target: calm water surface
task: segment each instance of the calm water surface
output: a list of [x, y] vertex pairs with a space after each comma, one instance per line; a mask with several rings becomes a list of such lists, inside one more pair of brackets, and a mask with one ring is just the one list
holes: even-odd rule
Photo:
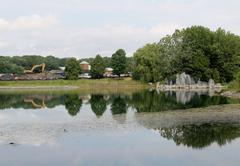
[[240, 147], [240, 105], [234, 105], [240, 101], [213, 95], [206, 92], [167, 92], [143, 91], [126, 95], [122, 94], [83, 94], [79, 93], [63, 94], [59, 94], [51, 92], [45, 93], [39, 93], [17, 94], [2, 92], [0, 94], [0, 165], [8, 166], [17, 165], [51, 166], [56, 165], [60, 166], [73, 165], [138, 165], [184, 165], [239, 165], [240, 161], [239, 155]]

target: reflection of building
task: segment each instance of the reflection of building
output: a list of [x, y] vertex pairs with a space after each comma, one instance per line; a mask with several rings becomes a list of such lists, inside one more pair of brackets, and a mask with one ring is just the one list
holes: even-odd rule
[[65, 67], [59, 67], [60, 70], [64, 71], [65, 69]]
[[80, 99], [84, 102], [82, 103], [88, 103], [91, 98], [91, 95], [80, 95], [79, 98]]

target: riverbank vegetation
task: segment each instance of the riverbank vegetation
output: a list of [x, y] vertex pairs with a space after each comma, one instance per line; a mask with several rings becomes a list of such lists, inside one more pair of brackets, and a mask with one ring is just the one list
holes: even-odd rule
[[238, 72], [235, 76], [235, 80], [231, 81], [228, 86], [228, 90], [230, 90], [240, 92], [240, 72]]

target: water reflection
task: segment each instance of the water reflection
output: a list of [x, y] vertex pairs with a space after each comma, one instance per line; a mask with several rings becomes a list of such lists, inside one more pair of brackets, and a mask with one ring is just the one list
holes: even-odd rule
[[76, 94], [73, 94], [69, 95], [65, 95], [64, 98], [64, 102], [66, 110], [68, 110], [69, 115], [74, 116], [76, 116], [80, 110], [80, 109], [82, 105], [82, 99], [79, 99], [79, 96]]
[[[65, 94], [0, 94], [0, 110], [6, 110], [10, 109], [17, 110], [23, 108], [26, 113], [18, 114], [4, 114], [1, 118], [6, 120], [7, 124], [0, 124], [2, 129], [0, 130], [1, 134], [0, 140], [14, 138], [16, 134], [23, 136], [22, 142], [32, 142], [27, 139], [31, 138], [36, 142], [44, 142], [44, 139], [48, 139], [54, 135], [54, 139], [66, 131], [74, 131], [94, 129], [98, 131], [113, 130], [117, 130], [121, 129], [125, 130], [136, 129], [143, 127], [150, 131], [153, 130], [159, 134], [163, 138], [174, 141], [176, 145], [182, 145], [193, 148], [201, 149], [215, 143], [221, 146], [232, 141], [240, 136], [240, 115], [238, 107], [228, 108], [226, 111], [224, 106], [217, 106], [212, 109], [192, 109], [195, 108], [201, 108], [213, 105], [229, 104], [236, 103], [240, 101], [218, 96], [211, 96], [206, 92], [186, 92], [182, 91], [176, 92], [141, 91], [130, 95], [114, 94]], [[60, 107], [63, 112], [64, 108], [70, 116], [67, 117], [55, 109]], [[42, 109], [46, 111], [36, 111], [36, 114], [29, 114], [29, 111]], [[14, 125], [14, 121], [20, 119], [20, 125]], [[29, 115], [33, 120], [25, 118]], [[6, 119], [11, 115], [13, 119]], [[14, 116], [23, 116], [23, 119]], [[21, 139], [19, 136], [15, 139]], [[36, 120], [39, 123], [35, 124]], [[78, 118], [71, 118], [73, 116]], [[36, 136], [36, 138], [31, 137]]]
[[31, 103], [34, 108], [45, 108], [46, 107], [43, 99], [41, 104], [37, 104], [34, 100], [35, 99], [24, 99], [24, 102], [29, 103]]
[[94, 112], [97, 117], [101, 117], [106, 110], [107, 108], [107, 103], [103, 96], [104, 95], [92, 95], [90, 101], [91, 108], [93, 112]]
[[220, 146], [222, 146], [226, 144], [239, 137], [240, 137], [240, 128], [239, 124], [223, 123], [225, 124], [219, 123], [204, 123], [206, 124], [196, 125], [194, 124], [190, 125], [186, 125], [174, 127], [156, 129], [161, 135], [161, 136], [170, 140], [173, 140], [176, 144], [177, 145], [184, 145], [188, 147], [197, 148], [203, 148], [208, 146], [215, 142]]
[[187, 92], [183, 91], [175, 92], [168, 92], [146, 91], [138, 92], [131, 95], [118, 95], [114, 94], [110, 95], [92, 94], [83, 95], [77, 94], [61, 94], [63, 95], [53, 94], [30, 95], [26, 94], [0, 94], [0, 109], [14, 108], [35, 109], [53, 108], [60, 105], [64, 105], [70, 116], [76, 116], [80, 111], [81, 107], [83, 103], [90, 104], [92, 110], [97, 117], [101, 117], [109, 104], [113, 115], [126, 113], [129, 107], [133, 108], [138, 112], [157, 112], [180, 109], [184, 109], [206, 107], [212, 105], [218, 105], [225, 104], [238, 103], [238, 101], [236, 100], [220, 96], [209, 96], [207, 92]]
[[113, 117], [117, 122], [121, 124], [125, 123], [126, 119], [126, 114], [125, 114], [127, 111], [127, 107], [126, 100], [120, 96], [113, 96], [113, 100], [111, 106], [111, 111], [113, 115], [123, 114], [121, 115], [123, 116], [118, 117], [120, 116], [113, 116]]
[[136, 112], [157, 112], [170, 110], [183, 109], [195, 108], [206, 107], [212, 105], [228, 104], [233, 103], [238, 101], [234, 100], [225, 97], [219, 96], [209, 96], [207, 92], [187, 92], [183, 91], [175, 92], [167, 92], [163, 93], [163, 92], [159, 93], [155, 91], [149, 92], [145, 91], [145, 92], [133, 94], [132, 99], [133, 100], [130, 100], [131, 105], [138, 111]]

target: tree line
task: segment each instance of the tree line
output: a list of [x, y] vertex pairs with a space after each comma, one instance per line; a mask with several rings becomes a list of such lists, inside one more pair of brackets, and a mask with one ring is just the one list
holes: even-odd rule
[[70, 58], [59, 58], [52, 56], [48, 56], [44, 57], [39, 55], [26, 55], [22, 56], [14, 56], [10, 57], [6, 56], [0, 56], [0, 73], [23, 73], [24, 70], [27, 69], [31, 69], [33, 65], [44, 63], [46, 64], [46, 70], [55, 70], [62, 66], [64, 67], [69, 59]]
[[[124, 49], [119, 49], [114, 53], [113, 53], [111, 57], [102, 57], [102, 56], [98, 54], [95, 58], [87, 58], [79, 60], [81, 61], [86, 61], [90, 63], [91, 67], [90, 73], [92, 78], [94, 79], [98, 79], [103, 78], [104, 72], [105, 72], [105, 68], [110, 67], [113, 69], [113, 74], [119, 76], [122, 74], [131, 72], [134, 64], [133, 58], [131, 57], [126, 57], [126, 53]], [[66, 76], [67, 79], [74, 80], [78, 79], [78, 76], [80, 72], [81, 74], [81, 69], [79, 65], [79, 61], [75, 58], [71, 58], [71, 59], [67, 61], [65, 72]]]
[[232, 33], [226, 31], [220, 28], [215, 31], [212, 31], [208, 28], [201, 26], [194, 26], [180, 30], [177, 30], [171, 35], [164, 36], [158, 43], [147, 43], [144, 47], [140, 48], [134, 53], [133, 57], [126, 57], [126, 52], [122, 49], [117, 50], [111, 57], [105, 57], [98, 55], [94, 58], [86, 58], [78, 60], [74, 58], [58, 58], [51, 56], [44, 57], [40, 56], [18, 56], [8, 57], [0, 56], [0, 73], [22, 73], [23, 69], [30, 68], [33, 64], [46, 63], [46, 70], [58, 69], [61, 66], [66, 66], [67, 79], [77, 79], [77, 75], [82, 72], [79, 66], [79, 61], [88, 61], [92, 67], [90, 73], [91, 71], [92, 78], [102, 78], [106, 67], [112, 67], [114, 75], [119, 75], [125, 73], [132, 73], [133, 79], [148, 82], [158, 82], [175, 79], [177, 74], [184, 72], [192, 76], [196, 81], [200, 79], [203, 81], [207, 81], [211, 78], [220, 83], [227, 83], [237, 78], [239, 74], [240, 58], [240, 37]]

